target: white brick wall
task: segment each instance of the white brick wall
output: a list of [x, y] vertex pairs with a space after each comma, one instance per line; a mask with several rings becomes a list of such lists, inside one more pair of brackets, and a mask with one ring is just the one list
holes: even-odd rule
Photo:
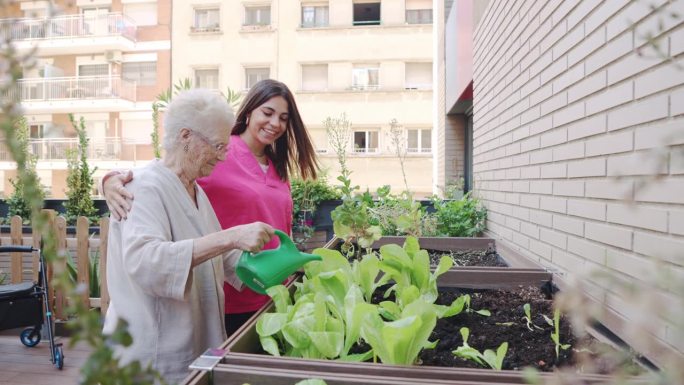
[[[482, 156], [475, 159], [475, 187], [490, 209], [489, 232], [510, 242], [533, 259], [569, 273], [599, 269], [613, 272], [626, 279], [645, 279], [654, 259], [662, 259], [678, 278], [684, 275], [684, 85], [684, 1], [655, 0], [651, 1], [609, 0], [546, 1], [523, 0], [502, 5], [493, 1], [476, 32], [474, 69], [474, 152]], [[611, 306], [624, 315], [637, 314], [628, 298], [603, 294]], [[644, 43], [647, 32], [656, 36], [661, 52]], [[658, 338], [666, 337], [665, 325], [652, 325]], [[598, 283], [591, 293], [602, 292]], [[679, 13], [678, 20], [666, 15]]]

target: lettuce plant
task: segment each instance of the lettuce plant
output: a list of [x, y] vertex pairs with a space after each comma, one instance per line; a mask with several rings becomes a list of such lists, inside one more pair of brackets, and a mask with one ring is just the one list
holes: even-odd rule
[[501, 370], [504, 358], [508, 348], [508, 342], [503, 342], [496, 351], [488, 349], [481, 353], [476, 349], [468, 345], [467, 341], [469, 337], [469, 328], [464, 327], [459, 330], [463, 339], [463, 345], [451, 352], [459, 357], [473, 361], [482, 366], [490, 366], [492, 369]]
[[374, 356], [379, 357], [382, 362], [387, 364], [410, 365], [414, 363], [423, 348], [433, 348], [437, 344], [428, 340], [436, 324], [437, 315], [432, 304], [421, 299], [417, 300], [409, 304], [403, 309], [399, 318], [394, 321], [385, 321], [376, 313], [368, 313], [363, 317], [361, 332], [363, 338], [373, 349]]

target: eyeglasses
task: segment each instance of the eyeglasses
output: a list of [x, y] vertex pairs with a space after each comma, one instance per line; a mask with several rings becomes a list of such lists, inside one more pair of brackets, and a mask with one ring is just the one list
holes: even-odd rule
[[192, 133], [201, 139], [207, 144], [208, 144], [213, 147], [216, 152], [220, 152], [224, 150], [225, 149], [227, 145], [223, 143], [215, 143], [211, 141], [211, 140], [201, 133], [195, 130], [190, 130]]

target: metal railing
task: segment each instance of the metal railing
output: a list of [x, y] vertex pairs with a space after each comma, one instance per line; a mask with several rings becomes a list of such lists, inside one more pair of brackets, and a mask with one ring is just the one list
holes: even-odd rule
[[118, 76], [83, 76], [81, 77], [68, 77], [34, 78], [20, 79], [16, 88], [9, 92], [9, 99], [25, 102], [90, 99], [123, 99], [136, 102], [136, 83], [126, 80]]
[[[150, 147], [150, 144], [139, 143], [125, 139], [113, 137], [102, 137], [98, 138], [89, 138], [87, 159], [92, 160], [118, 160], [129, 161], [144, 160], [149, 157], [150, 151], [141, 151], [141, 147]], [[65, 161], [69, 152], [78, 150], [78, 138], [46, 138], [42, 139], [31, 139], [29, 142], [29, 152], [36, 157], [37, 161]], [[0, 143], [0, 161], [12, 162], [13, 160], [9, 152], [6, 142], [3, 139]]]
[[120, 35], [135, 42], [137, 35], [137, 27], [133, 20], [120, 13], [109, 13], [103, 15], [87, 16], [83, 14], [62, 15], [52, 17], [48, 19], [40, 18], [0, 19], [0, 36], [4, 39], [9, 38], [13, 40], [35, 40], [59, 38], [66, 38]]

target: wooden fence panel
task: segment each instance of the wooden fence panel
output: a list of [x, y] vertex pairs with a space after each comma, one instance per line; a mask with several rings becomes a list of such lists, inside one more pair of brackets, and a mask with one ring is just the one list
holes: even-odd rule
[[78, 285], [82, 285], [81, 299], [86, 307], [90, 307], [89, 286], [90, 278], [89, 274], [90, 270], [89, 245], [89, 220], [85, 217], [79, 217], [77, 220], [76, 232], [77, 246], [77, 279]]
[[[10, 252], [11, 260], [11, 282], [15, 284], [22, 282], [23, 271], [22, 264], [23, 264], [21, 252]], [[22, 245], [22, 218], [18, 216], [13, 216], [11, 219], [11, 244], [18, 246]]]
[[107, 250], [108, 238], [109, 218], [100, 218], [100, 243], [99, 247], [100, 253], [99, 269], [100, 277], [100, 296], [101, 298], [100, 303], [101, 315], [106, 315], [110, 300], [107, 284], [106, 270], [107, 260]]
[[[67, 246], [66, 219], [61, 216], [54, 218], [54, 228], [56, 239], [57, 254], [62, 257], [55, 263], [54, 268], [50, 268], [49, 271], [53, 271], [62, 272], [66, 270]], [[58, 290], [56, 293], [54, 310], [55, 308], [56, 319], [65, 320], [66, 316], [65, 310], [66, 306], [66, 295], [62, 290]]]

